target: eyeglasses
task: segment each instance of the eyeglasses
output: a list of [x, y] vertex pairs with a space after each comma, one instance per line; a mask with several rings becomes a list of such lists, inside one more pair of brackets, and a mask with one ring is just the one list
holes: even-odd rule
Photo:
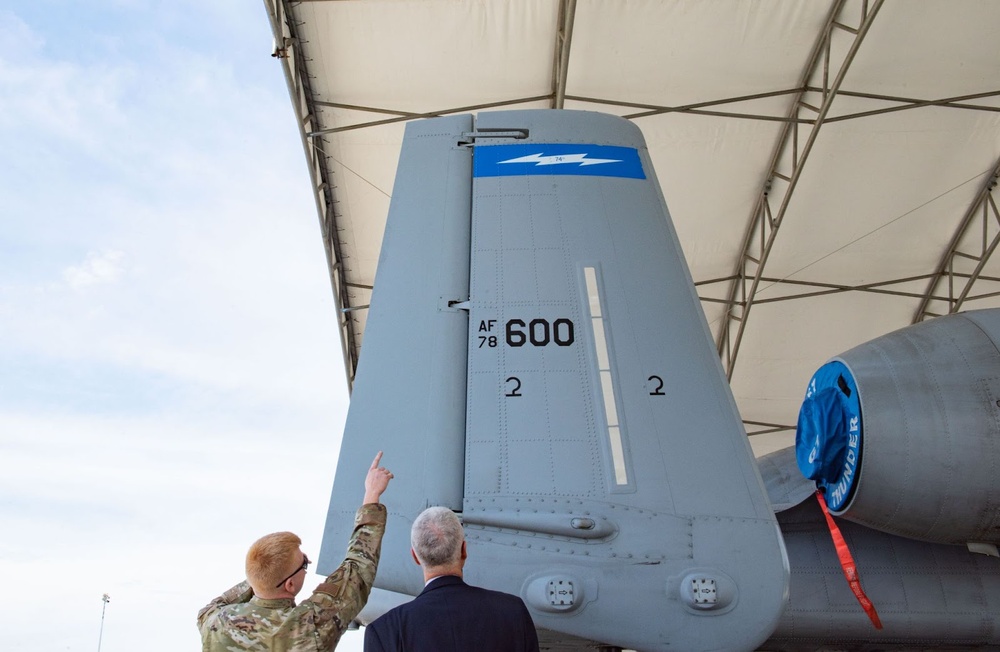
[[293, 577], [298, 573], [307, 569], [311, 562], [305, 554], [303, 554], [303, 561], [300, 567], [276, 585], [275, 588], [281, 588], [284, 584], [287, 581]]

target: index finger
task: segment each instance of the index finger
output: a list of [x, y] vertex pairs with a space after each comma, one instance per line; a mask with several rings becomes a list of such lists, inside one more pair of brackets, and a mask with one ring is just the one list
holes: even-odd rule
[[383, 451], [379, 451], [376, 455], [370, 468], [373, 469], [377, 468], [379, 464], [379, 462], [383, 454]]

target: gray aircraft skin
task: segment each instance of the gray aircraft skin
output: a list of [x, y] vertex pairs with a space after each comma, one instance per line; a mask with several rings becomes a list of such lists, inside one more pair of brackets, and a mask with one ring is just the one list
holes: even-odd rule
[[[368, 460], [380, 448], [396, 478], [385, 498], [389, 516], [376, 583], [363, 623], [423, 589], [422, 575], [409, 556], [409, 526], [426, 506], [444, 505], [461, 514], [468, 542], [467, 582], [518, 595], [526, 602], [546, 649], [755, 650], [990, 648], [1000, 645], [1000, 560], [968, 549], [995, 552], [1000, 532], [998, 501], [1000, 386], [1000, 314], [938, 319], [899, 346], [877, 340], [838, 357], [863, 408], [814, 402], [812, 414], [853, 427], [822, 442], [839, 456], [817, 481], [841, 492], [834, 510], [857, 563], [863, 586], [885, 625], [876, 630], [848, 586], [814, 495], [816, 485], [800, 473], [791, 449], [755, 462], [640, 132], [625, 119], [589, 112], [540, 110], [495, 112], [411, 122], [407, 125], [324, 535], [318, 570], [329, 574], [342, 559]], [[906, 382], [914, 361], [933, 371], [934, 382]], [[946, 356], [960, 351], [964, 368]]]

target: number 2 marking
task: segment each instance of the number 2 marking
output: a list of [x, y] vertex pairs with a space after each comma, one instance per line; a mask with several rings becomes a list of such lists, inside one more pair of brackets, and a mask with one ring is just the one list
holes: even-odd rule
[[651, 375], [647, 380], [651, 382], [655, 379], [658, 383], [657, 387], [653, 391], [649, 392], [649, 395], [654, 396], [665, 396], [665, 393], [663, 391], [664, 383], [661, 377], [656, 375]]
[[504, 395], [507, 397], [521, 397], [522, 395], [520, 392], [521, 386], [521, 382], [519, 378], [513, 376], [506, 378], [505, 383], [515, 382], [515, 386], [509, 392]]

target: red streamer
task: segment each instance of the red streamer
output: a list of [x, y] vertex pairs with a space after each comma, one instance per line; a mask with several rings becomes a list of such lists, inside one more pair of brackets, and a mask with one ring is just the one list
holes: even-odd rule
[[873, 604], [863, 591], [857, 571], [856, 565], [840, 530], [829, 511], [822, 493], [817, 491], [816, 496], [826, 520], [844, 574], [852, 591], [860, 604], [872, 622], [876, 629], [881, 630], [883, 626]]

